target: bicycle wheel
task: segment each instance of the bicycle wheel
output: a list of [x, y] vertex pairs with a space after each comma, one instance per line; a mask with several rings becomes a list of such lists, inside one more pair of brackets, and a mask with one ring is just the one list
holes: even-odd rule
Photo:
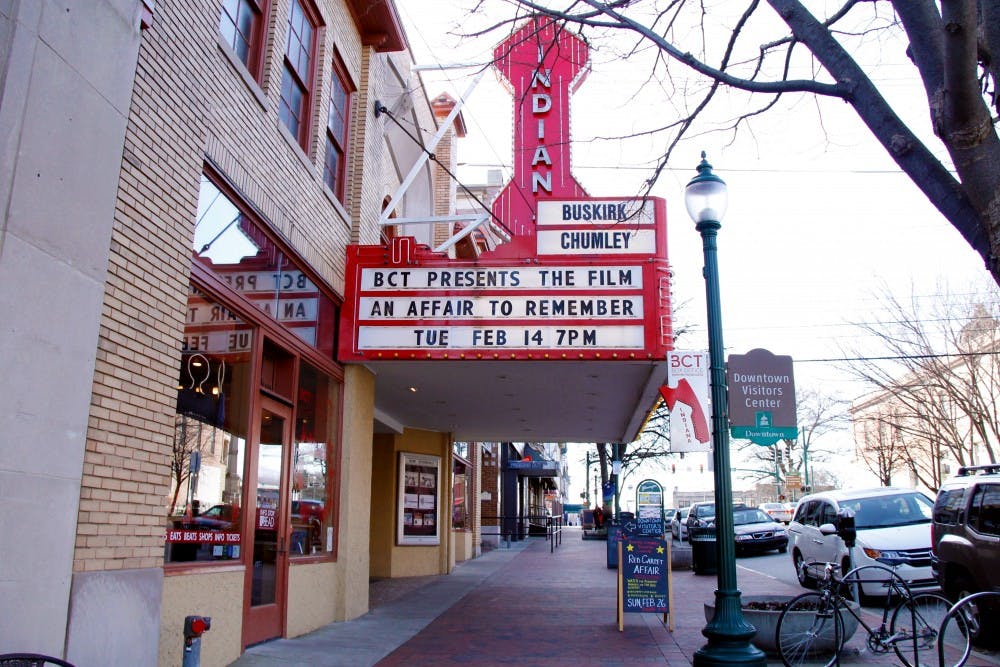
[[840, 610], [833, 601], [826, 598], [820, 593], [805, 593], [792, 599], [778, 617], [775, 634], [779, 656], [786, 667], [828, 667], [836, 662], [838, 653], [844, 642], [844, 625]]
[[946, 629], [944, 637], [939, 637], [940, 625], [952, 605], [945, 597], [937, 594], [926, 593], [903, 600], [893, 612], [890, 624], [890, 635], [894, 638], [893, 647], [902, 664], [908, 667], [918, 667], [922, 665], [938, 665], [938, 646], [943, 640], [945, 651], [945, 660], [940, 667], [953, 666], [958, 667], [964, 664], [970, 654], [970, 642], [967, 622], [961, 614], [953, 618]]

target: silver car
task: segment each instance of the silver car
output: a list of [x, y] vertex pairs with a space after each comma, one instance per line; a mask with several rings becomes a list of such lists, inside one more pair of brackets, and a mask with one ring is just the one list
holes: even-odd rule
[[[801, 499], [788, 531], [793, 564], [801, 584], [806, 587], [816, 587], [816, 570], [802, 570], [802, 562], [831, 562], [840, 564], [844, 571], [861, 566], [881, 566], [889, 568], [906, 581], [912, 591], [936, 590], [938, 585], [931, 570], [931, 536], [930, 531], [932, 503], [924, 494], [910, 489], [889, 487], [863, 490], [835, 491], [812, 494]], [[861, 594], [870, 597], [886, 597], [890, 573], [883, 569], [871, 568], [862, 575]], [[849, 549], [835, 530], [840, 510], [849, 510], [854, 517], [856, 532], [856, 546]]]
[[688, 538], [688, 529], [686, 523], [686, 518], [690, 508], [686, 507], [675, 510], [672, 515], [670, 528], [673, 539], [679, 542], [685, 542]]

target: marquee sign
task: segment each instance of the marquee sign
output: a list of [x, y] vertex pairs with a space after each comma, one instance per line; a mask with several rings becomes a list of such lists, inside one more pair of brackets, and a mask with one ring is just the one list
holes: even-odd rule
[[590, 197], [570, 172], [569, 100], [572, 92], [582, 83], [588, 68], [588, 47], [582, 39], [545, 19], [534, 18], [494, 50], [495, 65], [512, 90], [515, 119], [513, 177], [492, 205], [492, 214], [513, 232], [511, 240], [473, 260], [454, 260], [416, 244], [408, 237], [392, 239], [392, 246], [349, 246], [340, 354], [341, 362], [398, 359], [664, 359], [672, 343], [669, 270], [667, 263], [665, 201], [652, 197]]

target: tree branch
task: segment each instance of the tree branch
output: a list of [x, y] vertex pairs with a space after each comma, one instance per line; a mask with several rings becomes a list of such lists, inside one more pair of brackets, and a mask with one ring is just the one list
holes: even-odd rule
[[768, 0], [768, 2], [834, 78], [850, 87], [850, 93], [846, 98], [861, 119], [900, 167], [980, 255], [996, 277], [996, 263], [987, 232], [981, 224], [982, 216], [960, 184], [931, 152], [898, 117], [858, 65], [822, 24], [817, 21], [798, 0]]

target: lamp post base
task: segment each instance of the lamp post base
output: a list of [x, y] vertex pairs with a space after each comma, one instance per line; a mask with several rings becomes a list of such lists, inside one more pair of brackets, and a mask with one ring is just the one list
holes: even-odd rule
[[754, 626], [747, 622], [742, 615], [739, 590], [723, 591], [717, 590], [715, 594], [716, 598], [715, 613], [712, 619], [702, 630], [702, 634], [708, 639], [708, 643], [696, 652], [693, 657], [693, 667], [731, 666], [735, 665], [747, 667], [768, 667], [765, 653], [749, 642], [757, 632]]
[[747, 641], [741, 644], [730, 644], [724, 645], [720, 643], [715, 645], [711, 642], [697, 651], [692, 658], [694, 667], [736, 666], [755, 667], [767, 667], [766, 655]]

